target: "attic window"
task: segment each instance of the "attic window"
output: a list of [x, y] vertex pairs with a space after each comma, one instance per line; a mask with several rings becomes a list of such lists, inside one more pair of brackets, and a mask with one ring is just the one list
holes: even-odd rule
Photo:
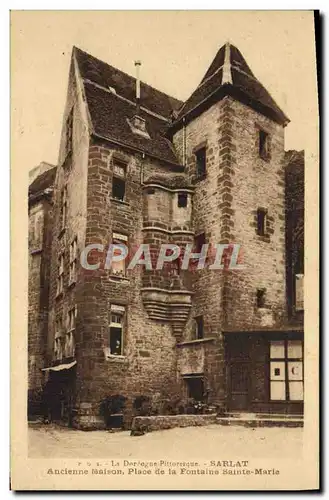
[[187, 193], [183, 192], [179, 193], [178, 194], [177, 204], [179, 208], [183, 208], [187, 207]]
[[150, 139], [150, 136], [147, 130], [146, 125], [146, 120], [140, 116], [139, 115], [135, 115], [132, 119], [127, 119], [128, 125], [129, 123], [130, 128], [133, 133], [142, 137], [146, 139]]

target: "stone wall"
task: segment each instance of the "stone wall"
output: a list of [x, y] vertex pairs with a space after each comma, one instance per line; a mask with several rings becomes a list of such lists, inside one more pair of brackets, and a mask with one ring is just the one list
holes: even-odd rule
[[[221, 243], [226, 244], [235, 243], [241, 245], [238, 263], [243, 264], [245, 269], [197, 270], [193, 272], [193, 312], [184, 332], [184, 340], [193, 340], [193, 316], [204, 315], [204, 337], [214, 337], [214, 341], [208, 344], [203, 364], [206, 383], [212, 401], [219, 402], [226, 399], [226, 379], [223, 330], [230, 329], [238, 331], [280, 327], [286, 319], [285, 288], [285, 230], [284, 167], [283, 163], [284, 149], [284, 131], [282, 127], [232, 98], [226, 97], [186, 125], [185, 131], [179, 130], [172, 139], [182, 161], [185, 134], [186, 160], [186, 173], [195, 184], [193, 200], [192, 225], [195, 235], [204, 231], [206, 243], [215, 244]], [[199, 145], [207, 145], [206, 177], [199, 180], [195, 178], [196, 166], [195, 152]], [[269, 133], [271, 152], [270, 159], [266, 161], [259, 157], [258, 133], [260, 128]], [[266, 237], [257, 236], [256, 210], [263, 207], [268, 211]], [[266, 289], [266, 307], [258, 309], [256, 305], [256, 289]], [[189, 350], [201, 349], [196, 345]]]
[[134, 417], [132, 424], [132, 431], [137, 431], [148, 432], [160, 430], [169, 429], [180, 427], [200, 426], [204, 426], [212, 424], [216, 424], [216, 420], [217, 414], [210, 414], [208, 415], [186, 415], [164, 416]]
[[287, 151], [285, 157], [285, 175], [286, 221], [286, 242], [287, 254], [286, 258], [287, 274], [287, 297], [289, 317], [290, 322], [301, 324], [303, 323], [303, 312], [295, 310], [295, 282], [294, 278], [295, 274], [304, 274], [304, 181], [304, 151]]
[[[229, 148], [230, 164], [228, 168], [231, 182], [228, 192], [231, 214], [229, 220], [231, 224], [229, 236], [230, 242], [240, 244], [244, 269], [227, 272], [225, 295], [225, 328], [240, 330], [267, 327], [273, 328], [282, 326], [286, 318], [285, 261], [285, 239], [284, 156], [284, 128], [237, 101], [230, 99], [226, 105], [228, 135], [232, 144]], [[259, 128], [269, 133], [270, 143], [270, 157], [267, 161], [260, 157], [258, 139]], [[266, 236], [257, 235], [256, 213], [258, 208], [267, 209]], [[265, 310], [257, 309], [256, 300], [256, 289], [265, 289]]]
[[[144, 308], [141, 291], [142, 286], [143, 265], [127, 271], [124, 277], [113, 276], [110, 269], [105, 269], [104, 262], [108, 246], [112, 241], [112, 232], [126, 235], [128, 246], [134, 253], [140, 243], [147, 242], [143, 228], [143, 195], [141, 183], [141, 166], [143, 160], [140, 155], [112, 147], [107, 144], [94, 140], [89, 149], [87, 204], [86, 245], [97, 242], [104, 245], [105, 251], [103, 257], [97, 251], [94, 256], [95, 262], [101, 261], [100, 269], [93, 271], [83, 270], [83, 306], [80, 311], [81, 333], [77, 346], [77, 410], [87, 403], [92, 405], [92, 413], [98, 415], [100, 401], [108, 395], [121, 394], [127, 397], [125, 414], [127, 424], [131, 415], [133, 399], [140, 394], [151, 395], [171, 388], [176, 378], [175, 340], [169, 323], [152, 322]], [[114, 304], [126, 307], [126, 321], [124, 330], [123, 355], [107, 355], [110, 308]], [[113, 156], [122, 158], [127, 164], [126, 191], [124, 202], [112, 198]], [[91, 255], [89, 262], [94, 261]]]
[[51, 196], [41, 196], [38, 202], [30, 204], [29, 211], [29, 280], [28, 301], [29, 305], [28, 314], [28, 378], [29, 390], [33, 391], [41, 389], [43, 380], [41, 370], [44, 366], [44, 360], [48, 326], [49, 271], [50, 265], [51, 241], [52, 215], [52, 209]]

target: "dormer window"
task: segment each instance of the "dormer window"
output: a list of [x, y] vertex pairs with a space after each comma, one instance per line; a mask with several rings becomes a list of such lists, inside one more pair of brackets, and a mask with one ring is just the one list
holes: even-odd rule
[[150, 139], [150, 135], [148, 133], [146, 126], [146, 120], [140, 116], [136, 114], [137, 115], [134, 115], [132, 119], [127, 119], [127, 121], [129, 125], [132, 132], [144, 138], [149, 139]]

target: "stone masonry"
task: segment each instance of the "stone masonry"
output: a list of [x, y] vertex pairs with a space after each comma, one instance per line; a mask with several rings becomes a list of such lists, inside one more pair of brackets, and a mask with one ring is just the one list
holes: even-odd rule
[[[289, 172], [290, 159], [284, 153], [284, 129], [289, 120], [254, 76], [238, 49], [228, 43], [220, 49], [207, 73], [189, 99], [183, 103], [142, 83], [140, 102], [135, 96], [135, 79], [77, 49], [73, 49], [58, 161], [51, 203], [47, 197], [30, 208], [30, 227], [46, 227], [48, 260], [40, 262], [43, 257], [34, 243], [30, 253], [29, 338], [30, 384], [42, 386], [42, 369], [48, 373], [59, 394], [59, 413], [76, 427], [86, 429], [105, 427], [99, 407], [104, 398], [118, 394], [127, 397], [123, 420], [128, 427], [134, 415], [133, 404], [136, 396], [198, 398], [195, 387], [201, 387], [201, 399], [223, 411], [238, 405], [263, 411], [293, 412], [297, 406], [284, 401], [272, 403], [269, 393], [269, 341], [300, 338], [300, 328], [294, 331], [288, 312], [292, 291], [286, 272], [294, 273], [296, 258], [291, 257], [292, 240], [287, 235], [291, 217], [287, 211], [294, 181]], [[206, 263], [210, 264], [216, 244], [226, 244], [221, 270], [180, 268], [182, 258], [160, 270], [140, 265], [131, 270], [127, 269], [129, 261], [141, 244], [149, 244], [153, 263], [157, 260], [160, 244], [195, 245], [201, 241], [211, 246]], [[130, 251], [124, 267], [118, 271], [105, 263], [109, 245], [117, 240], [123, 241]], [[232, 244], [240, 245], [237, 270], [228, 268], [233, 250]], [[87, 262], [95, 269], [85, 269], [79, 261], [87, 245], [99, 245], [88, 252]], [[239, 371], [247, 362], [249, 373], [242, 379]], [[303, 226], [299, 226], [298, 241], [303, 241]], [[264, 223], [260, 231], [260, 212], [264, 214]], [[111, 339], [119, 333], [116, 349]], [[301, 214], [296, 210], [294, 229]], [[235, 385], [241, 389], [235, 402]]]

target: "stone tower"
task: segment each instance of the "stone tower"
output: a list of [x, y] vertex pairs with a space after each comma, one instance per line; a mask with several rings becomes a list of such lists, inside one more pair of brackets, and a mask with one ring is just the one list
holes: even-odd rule
[[[285, 368], [276, 368], [270, 361], [276, 350], [290, 351], [295, 348], [299, 358], [299, 345], [289, 340], [285, 331], [286, 315], [285, 266], [285, 215], [284, 128], [289, 120], [254, 75], [239, 50], [228, 42], [218, 52], [200, 84], [183, 106], [171, 130], [173, 141], [189, 178], [194, 184], [192, 223], [193, 230], [206, 244], [240, 244], [239, 261], [243, 268], [222, 271], [206, 269], [195, 272], [193, 290], [193, 315], [198, 326], [202, 317], [203, 341], [198, 344], [186, 342], [182, 347], [182, 376], [187, 362], [188, 372], [201, 371], [206, 390], [214, 401], [234, 409], [282, 408], [281, 401], [286, 400], [287, 389], [276, 382], [274, 373], [280, 372], [279, 378], [289, 376]], [[202, 363], [194, 369], [188, 359], [197, 353]], [[277, 405], [276, 389], [281, 399]]]

